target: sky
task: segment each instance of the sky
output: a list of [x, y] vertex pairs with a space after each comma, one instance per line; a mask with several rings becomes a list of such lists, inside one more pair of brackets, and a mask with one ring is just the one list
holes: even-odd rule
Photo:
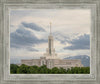
[[58, 57], [62, 59], [66, 58], [67, 57], [81, 55], [86, 55], [90, 56], [90, 37], [91, 19], [91, 13], [90, 9], [30, 9], [32, 10], [26, 9], [28, 10], [23, 9], [21, 10], [11, 10], [10, 13], [10, 57], [12, 62], [15, 62], [16, 59], [37, 59], [42, 56], [46, 51], [47, 46], [48, 48], [48, 38], [50, 31], [50, 22], [52, 23], [51, 26], [52, 36], [53, 34], [54, 40], [54, 47]]

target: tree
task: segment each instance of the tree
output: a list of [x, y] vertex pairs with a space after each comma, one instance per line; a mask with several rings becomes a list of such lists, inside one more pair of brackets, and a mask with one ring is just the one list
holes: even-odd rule
[[39, 69], [39, 73], [50, 73], [48, 71], [49, 69], [45, 66], [47, 65], [42, 65], [44, 66], [40, 66]]
[[62, 73], [67, 73], [67, 70], [61, 67], [60, 69], [59, 67], [59, 71], [60, 75]]
[[68, 68], [67, 70], [61, 67], [62, 68], [59, 68], [55, 67], [51, 69], [47, 68], [47, 66], [45, 65], [39, 67], [35, 65], [33, 66], [28, 66], [24, 64], [23, 64], [20, 66], [19, 66], [15, 64], [11, 64], [10, 67], [10, 73], [13, 74], [17, 74], [15, 73], [20, 74], [89, 74], [90, 72], [90, 67], [76, 67]]
[[51, 72], [54, 74], [55, 74], [59, 73], [59, 69], [57, 67], [53, 67], [55, 68], [52, 68]]
[[29, 71], [29, 66], [28, 66], [24, 64], [23, 64], [19, 67], [18, 72], [19, 73], [28, 73]]
[[18, 70], [19, 66], [15, 64], [11, 64], [10, 67], [10, 72], [11, 74], [16, 73], [17, 73], [17, 68]]

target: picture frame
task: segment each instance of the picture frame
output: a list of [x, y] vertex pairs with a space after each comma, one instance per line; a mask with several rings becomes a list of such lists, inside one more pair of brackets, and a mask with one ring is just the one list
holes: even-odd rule
[[[50, 83], [59, 84], [57, 83], [64, 84], [78, 84], [99, 84], [100, 82], [99, 77], [100, 79], [100, 71], [99, 73], [100, 65], [100, 51], [99, 53], [100, 47], [100, 37], [99, 39], [100, 30], [99, 25], [100, 27], [100, 1], [98, 0], [93, 1], [93, 0], [59, 0], [53, 0], [49, 1], [45, 0], [37, 0], [39, 1], [31, 0], [1, 0], [0, 3], [0, 27], [0, 47], [0, 78], [1, 84], [5, 83], [6, 84], [8, 83], [13, 84], [13, 83], [22, 84], [28, 83], [33, 84], [31, 83], [38, 84], [52, 84]], [[57, 9], [70, 8], [72, 9], [77, 8], [81, 9], [87, 8], [91, 9], [91, 15], [92, 13], [91, 21], [92, 19], [91, 28], [91, 55], [90, 70], [90, 74], [10, 74], [10, 51], [9, 47], [10, 43], [9, 36], [9, 14], [10, 10], [17, 9], [50, 9], [52, 8]]]

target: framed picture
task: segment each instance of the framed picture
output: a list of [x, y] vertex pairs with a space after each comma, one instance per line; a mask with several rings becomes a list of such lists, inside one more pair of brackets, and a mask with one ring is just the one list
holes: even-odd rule
[[98, 0], [94, 1], [81, 1], [79, 0], [75, 1], [71, 0], [71, 1], [66, 0], [66, 1], [61, 0], [61, 1], [57, 0], [51, 1], [42, 0], [36, 1], [32, 0], [28, 1], [29, 0], [18, 1], [14, 0], [12, 1], [10, 0], [0, 1], [0, 11], [1, 11], [0, 15], [1, 23], [0, 21], [1, 29], [0, 27], [1, 35], [1, 51], [0, 55], [1, 59], [1, 66], [0, 64], [1, 70], [1, 75], [0, 73], [1, 79], [1, 84], [6, 83], [26, 83], [47, 84], [52, 83], [57, 83], [71, 84], [75, 83], [84, 84], [98, 84], [100, 83], [99, 78], [100, 75], [99, 70], [99, 64], [100, 60], [99, 51], [100, 46], [99, 37], [99, 29], [100, 31], [99, 24], [99, 12], [100, 14], [99, 7], [100, 3]]

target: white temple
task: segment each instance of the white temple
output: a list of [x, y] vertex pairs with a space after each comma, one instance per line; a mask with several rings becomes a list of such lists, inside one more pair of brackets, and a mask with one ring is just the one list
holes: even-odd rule
[[82, 63], [81, 65], [81, 60], [77, 59], [72, 59], [74, 60], [70, 59], [62, 59], [58, 58], [56, 52], [55, 54], [54, 42], [52, 41], [54, 41], [51, 30], [51, 22], [50, 24], [50, 35], [48, 37], [48, 48], [46, 49], [46, 53], [41, 57], [39, 58], [41, 59], [37, 59], [25, 60], [26, 59], [21, 60], [21, 64], [19, 65], [24, 64], [30, 66], [36, 65], [39, 66], [45, 65], [49, 68], [58, 67], [58, 68], [63, 67], [61, 68], [67, 69], [73, 67], [83, 67]]

